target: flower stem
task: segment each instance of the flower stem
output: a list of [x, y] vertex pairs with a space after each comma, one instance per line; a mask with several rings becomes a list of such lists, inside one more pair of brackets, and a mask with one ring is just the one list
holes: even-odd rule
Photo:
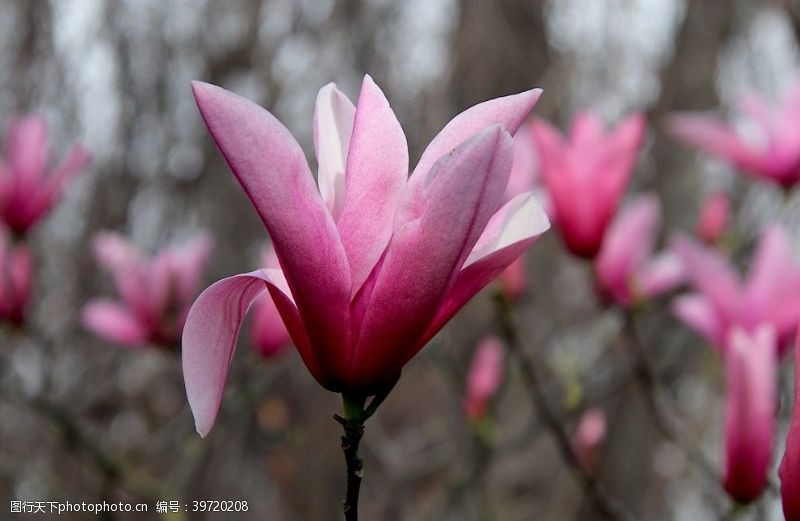
[[358, 454], [359, 445], [364, 433], [364, 422], [366, 418], [364, 412], [365, 398], [354, 398], [343, 395], [343, 408], [344, 416], [334, 415], [335, 419], [343, 426], [344, 434], [341, 438], [341, 446], [345, 457], [347, 478], [346, 493], [343, 505], [343, 510], [346, 521], [358, 521], [358, 506], [360, 487], [363, 475], [363, 461]]

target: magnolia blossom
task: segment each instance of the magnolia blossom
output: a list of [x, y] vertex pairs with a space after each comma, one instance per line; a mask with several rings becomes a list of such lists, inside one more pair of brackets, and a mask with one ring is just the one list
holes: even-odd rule
[[785, 449], [779, 472], [781, 481], [781, 494], [784, 514], [786, 521], [800, 521], [800, 338], [797, 339], [795, 350], [795, 370], [794, 409], [791, 423], [786, 440]]
[[[263, 358], [270, 358], [284, 352], [291, 344], [291, 338], [278, 310], [270, 296], [265, 292], [253, 303], [254, 315], [250, 332], [252, 346]], [[262, 265], [267, 269], [279, 269], [279, 264], [273, 248], [271, 246], [264, 249], [262, 253]]]
[[653, 252], [661, 222], [661, 209], [657, 198], [653, 194], [640, 197], [622, 211], [611, 225], [598, 255], [594, 263], [595, 271], [602, 291], [623, 306], [629, 306], [668, 291], [684, 281], [685, 275], [680, 258], [670, 250], [653, 257]]
[[92, 299], [82, 310], [82, 321], [85, 327], [104, 339], [123, 346], [135, 348], [153, 344], [168, 348], [177, 346], [189, 308], [198, 291], [198, 287], [213, 246], [210, 236], [204, 233], [198, 235], [181, 247], [167, 247], [151, 258], [147, 257], [125, 238], [117, 233], [103, 232], [96, 236], [93, 243], [95, 256], [100, 266], [111, 274], [120, 300], [101, 298]]
[[776, 427], [776, 416], [778, 405], [777, 380], [777, 347], [774, 329], [770, 326], [760, 326], [751, 334], [737, 327], [732, 331], [725, 359], [727, 390], [725, 413], [725, 464], [723, 484], [729, 495], [738, 502], [745, 503], [755, 500], [765, 488], [771, 461]]
[[47, 125], [41, 117], [32, 116], [13, 120], [9, 125], [6, 133], [5, 156], [0, 164], [0, 217], [11, 231], [18, 235], [23, 235], [51, 210], [60, 197], [63, 190], [69, 180], [83, 169], [89, 160], [89, 153], [80, 145], [73, 146], [59, 166], [51, 170]]
[[730, 214], [730, 198], [725, 192], [717, 192], [707, 197], [703, 202], [697, 224], [696, 232], [698, 237], [705, 242], [712, 245], [718, 243], [724, 232], [728, 222]]
[[20, 325], [24, 322], [26, 308], [30, 298], [32, 279], [32, 257], [27, 245], [20, 243], [15, 244], [10, 240], [9, 235], [5, 230], [0, 230], [0, 320], [14, 325]]
[[591, 113], [582, 113], [573, 120], [570, 134], [566, 139], [551, 125], [541, 120], [535, 120], [532, 127], [533, 134], [546, 187], [552, 200], [555, 219], [567, 248], [576, 255], [586, 258], [593, 258], [598, 252], [602, 244], [606, 229], [628, 184], [645, 131], [645, 118], [641, 115], [634, 115], [623, 121], [612, 131], [606, 132], [600, 120]]
[[708, 339], [721, 353], [725, 361], [727, 388], [725, 419], [725, 460], [724, 485], [727, 492], [738, 502], [752, 501], [760, 495], [766, 483], [775, 432], [775, 416], [777, 409], [777, 362], [780, 355], [785, 353], [797, 329], [800, 300], [800, 269], [792, 262], [790, 240], [779, 227], [773, 226], [762, 235], [748, 279], [743, 285], [731, 266], [717, 251], [699, 245], [687, 238], [677, 238], [674, 247], [683, 259], [689, 278], [697, 293], [677, 299], [674, 308], [678, 317]]
[[791, 243], [785, 232], [779, 226], [772, 226], [763, 233], [759, 241], [752, 266], [746, 281], [742, 282], [728, 260], [715, 250], [700, 245], [686, 237], [677, 237], [673, 245], [674, 250], [681, 256], [689, 281], [695, 290], [692, 294], [675, 299], [673, 309], [678, 318], [707, 339], [712, 345], [723, 353], [727, 351], [733, 329], [737, 327], [752, 335], [762, 324], [773, 327], [777, 339], [779, 354], [785, 353], [797, 329], [800, 316], [800, 266], [793, 261]]
[[597, 463], [598, 452], [605, 440], [607, 432], [607, 423], [605, 414], [602, 409], [597, 408], [593, 408], [584, 412], [579, 421], [578, 426], [572, 438], [572, 448], [578, 461], [584, 469], [590, 471], [594, 469]]
[[196, 82], [192, 85], [200, 111], [217, 145], [266, 226], [281, 266], [223, 279], [204, 291], [191, 308], [183, 338], [183, 365], [187, 393], [200, 435], [210, 431], [218, 410], [241, 323], [250, 303], [268, 290], [308, 370], [324, 388], [350, 396], [366, 396], [385, 391], [398, 377], [402, 368], [468, 300], [518, 257], [550, 225], [543, 210], [530, 193], [523, 193], [503, 204], [514, 153], [512, 136], [537, 101], [539, 89], [478, 104], [452, 120], [429, 145], [409, 179], [406, 138], [382, 91], [366, 76], [356, 106], [331, 83], [319, 91], [314, 118], [314, 144], [319, 167], [318, 190], [301, 148], [285, 127], [266, 110], [217, 86]]
[[486, 337], [478, 346], [473, 357], [467, 377], [464, 401], [464, 409], [468, 418], [473, 421], [480, 420], [486, 413], [490, 400], [499, 389], [504, 377], [504, 349], [500, 340], [495, 337]]
[[667, 121], [667, 130], [680, 140], [709, 153], [756, 177], [775, 183], [786, 189], [793, 187], [800, 178], [800, 134], [797, 130], [797, 122], [800, 118], [800, 82], [796, 82], [779, 102], [772, 106], [761, 97], [753, 94], [742, 97], [737, 105], [743, 114], [743, 124], [735, 126], [713, 116], [698, 114], [679, 114], [671, 116]]

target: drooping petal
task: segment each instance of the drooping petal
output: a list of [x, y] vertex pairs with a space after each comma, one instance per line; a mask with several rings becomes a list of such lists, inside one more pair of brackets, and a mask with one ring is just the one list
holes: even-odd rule
[[672, 309], [675, 316], [706, 339], [714, 347], [723, 353], [725, 349], [725, 330], [726, 324], [715, 308], [705, 296], [697, 294], [691, 294], [676, 298], [672, 304]]
[[[289, 295], [278, 270], [259, 270], [222, 279], [205, 290], [197, 299], [189, 312], [183, 332], [182, 347], [183, 371], [188, 400], [195, 419], [197, 432], [204, 437], [213, 426], [221, 401], [229, 368], [231, 363], [244, 317], [252, 302], [265, 293], [266, 287], [284, 297], [274, 301], [283, 316], [298, 316]], [[305, 333], [298, 319], [287, 322], [287, 327], [296, 339], [303, 339]], [[301, 354], [315, 377], [319, 376], [318, 367], [307, 349], [302, 349]], [[308, 345], [307, 339], [298, 343], [298, 347]]]
[[800, 362], [800, 338], [795, 339], [795, 378], [794, 405], [792, 419], [785, 445], [785, 449], [779, 471], [781, 483], [780, 487], [784, 514], [786, 521], [800, 521]]
[[370, 273], [383, 252], [391, 237], [399, 200], [408, 176], [408, 150], [405, 136], [388, 102], [382, 92], [369, 76], [365, 76], [358, 102], [346, 170], [345, 202], [338, 222], [338, 228], [350, 266], [353, 295], [357, 292]]
[[513, 154], [513, 142], [508, 132], [496, 125], [470, 139], [434, 165], [425, 186], [423, 212], [420, 218], [406, 224], [396, 232], [389, 246], [373, 288], [354, 355], [350, 385], [357, 388], [383, 384], [396, 377], [403, 365], [417, 350], [416, 342], [429, 323], [445, 293], [452, 283], [489, 220], [500, 204], [510, 171]]
[[427, 147], [409, 179], [402, 201], [396, 224], [396, 228], [417, 218], [421, 212], [423, 188], [433, 164], [472, 136], [494, 125], [499, 124], [514, 136], [517, 130], [533, 108], [542, 92], [541, 89], [533, 89], [517, 94], [493, 99], [471, 107], [452, 119], [437, 135]]
[[115, 302], [105, 299], [96, 299], [86, 304], [81, 313], [81, 320], [84, 327], [102, 338], [117, 344], [128, 347], [142, 347], [148, 340], [148, 329], [142, 322], [125, 307]]
[[218, 87], [194, 81], [193, 88], [198, 105], [211, 134], [233, 172], [256, 208], [272, 239], [276, 252], [321, 367], [338, 377], [325, 382], [326, 387], [335, 391], [341, 389], [341, 379], [348, 373], [351, 351], [349, 306], [351, 294], [350, 268], [334, 221], [315, 186], [302, 150], [286, 128], [268, 112], [252, 102]]
[[763, 326], [755, 331], [752, 336], [738, 328], [732, 332], [726, 357], [727, 392], [725, 423], [725, 460], [724, 483], [725, 490], [738, 502], [745, 503], [755, 500], [765, 488], [772, 455], [772, 447], [775, 435], [777, 406], [777, 349], [775, 333], [771, 327]]
[[316, 157], [319, 165], [318, 176], [319, 191], [334, 219], [338, 218], [344, 203], [345, 191], [345, 170], [354, 124], [355, 108], [350, 100], [338, 90], [335, 84], [331, 83], [321, 88], [317, 97], [313, 123], [313, 131]]

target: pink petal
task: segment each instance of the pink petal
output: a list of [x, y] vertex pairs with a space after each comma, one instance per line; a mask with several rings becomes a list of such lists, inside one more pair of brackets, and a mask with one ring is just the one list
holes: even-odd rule
[[724, 488], [737, 502], [746, 503], [755, 500], [764, 490], [772, 456], [772, 447], [775, 434], [777, 407], [777, 360], [775, 331], [769, 327], [761, 327], [751, 336], [739, 329], [733, 331], [726, 356], [727, 396], [725, 422], [725, 458]]
[[344, 203], [345, 191], [345, 170], [353, 129], [355, 114], [355, 108], [350, 100], [336, 88], [335, 84], [331, 83], [320, 89], [317, 97], [313, 123], [315, 151], [319, 166], [318, 177], [319, 191], [333, 217], [337, 220]]
[[688, 280], [698, 291], [704, 295], [726, 321], [737, 321], [741, 314], [742, 291], [737, 274], [727, 260], [714, 250], [701, 246], [691, 239], [684, 236], [676, 236], [672, 242], [672, 248], [681, 258], [686, 270]]
[[709, 244], [716, 244], [720, 239], [724, 232], [728, 222], [730, 213], [730, 199], [726, 193], [722, 192], [718, 192], [707, 197], [704, 201], [698, 219], [696, 232], [699, 238]]
[[[301, 148], [287, 130], [267, 111], [246, 99], [212, 85], [194, 82], [193, 88], [200, 111], [217, 145], [264, 222], [273, 242], [275, 249], [321, 366], [341, 377], [347, 374], [351, 357], [350, 321], [349, 312], [351, 292], [350, 267], [335, 224], [316, 188]], [[326, 386], [335, 391], [342, 382], [328, 381]]]
[[600, 251], [595, 261], [595, 268], [599, 278], [605, 289], [615, 295], [627, 294], [635, 274], [652, 252], [661, 220], [660, 204], [655, 196], [648, 195], [637, 198], [629, 207], [624, 209], [609, 228]]
[[800, 339], [795, 340], [795, 373], [794, 406], [791, 423], [785, 445], [785, 450], [780, 467], [779, 473], [781, 482], [781, 492], [784, 514], [786, 521], [800, 521], [800, 361]]
[[6, 136], [6, 160], [16, 179], [19, 184], [19, 189], [24, 193], [30, 193], [38, 182], [43, 176], [48, 166], [49, 154], [48, 135], [46, 121], [38, 116], [30, 116], [13, 120], [9, 125]]
[[771, 226], [761, 236], [748, 278], [745, 291], [745, 300], [747, 325], [751, 326], [763, 321], [769, 321], [778, 328], [777, 332], [779, 338], [787, 334], [793, 334], [800, 319], [800, 311], [798, 307], [800, 295], [800, 268], [793, 261], [791, 242], [785, 231], [778, 226]]
[[40, 188], [35, 193], [27, 206], [27, 218], [30, 222], [34, 222], [50, 211], [61, 195], [67, 183], [84, 169], [91, 159], [89, 152], [80, 145], [75, 145], [70, 151], [61, 164], [46, 180]]
[[466, 391], [464, 399], [464, 408], [467, 415], [471, 420], [476, 420], [484, 415], [490, 399], [499, 389], [504, 377], [504, 347], [497, 337], [487, 337], [478, 345], [472, 359], [466, 382]]
[[542, 92], [541, 89], [533, 89], [517, 94], [493, 99], [471, 107], [458, 115], [447, 124], [428, 145], [410, 178], [403, 199], [397, 221], [396, 228], [418, 217], [421, 212], [423, 187], [433, 164], [474, 135], [496, 124], [500, 125], [513, 135], [533, 108]]
[[726, 325], [723, 319], [715, 308], [706, 297], [698, 294], [691, 294], [676, 298], [673, 302], [672, 307], [673, 312], [681, 321], [701, 335], [717, 349], [724, 352], [726, 339], [725, 337]]
[[[536, 241], [540, 234], [548, 229], [546, 218], [541, 210], [532, 209], [539, 206], [534, 202], [527, 202], [515, 212], [508, 211], [516, 204], [513, 199], [494, 217], [493, 221], [504, 214], [508, 217], [499, 235], [505, 238], [493, 242], [498, 248], [489, 250], [485, 255], [477, 256], [461, 269], [455, 282], [440, 305], [433, 320], [417, 345], [417, 350], [424, 346], [474, 295], [492, 281], [528, 248]], [[507, 233], [513, 229], [515, 233]], [[518, 221], [523, 218], [523, 224]]]
[[651, 298], [671, 290], [686, 281], [686, 273], [681, 259], [676, 255], [671, 252], [665, 252], [652, 259], [642, 266], [634, 275], [636, 291], [642, 296], [646, 298]]
[[81, 315], [81, 320], [84, 327], [102, 338], [117, 344], [129, 347], [140, 347], [148, 341], [149, 332], [146, 326], [139, 321], [127, 308], [115, 302], [105, 299], [94, 299], [83, 308]]
[[283, 298], [274, 300], [284, 318], [293, 318], [286, 323], [298, 343], [301, 354], [314, 375], [318, 376], [316, 361], [309, 357], [308, 342], [296, 311], [279, 272], [275, 270], [259, 270], [222, 279], [205, 290], [197, 299], [189, 312], [183, 332], [182, 347], [183, 370], [188, 400], [194, 416], [198, 433], [204, 437], [213, 426], [221, 401], [228, 372], [244, 317], [252, 302], [265, 293], [268, 285], [271, 292]]
[[502, 271], [498, 277], [501, 290], [506, 299], [513, 301], [519, 299], [524, 295], [527, 285], [527, 276], [524, 256], [521, 256], [512, 262]]
[[603, 138], [605, 129], [601, 120], [591, 112], [585, 111], [575, 116], [572, 121], [570, 132], [570, 141], [574, 146], [579, 147], [591, 146]]
[[573, 450], [578, 460], [584, 469], [588, 471], [593, 471], [597, 461], [598, 452], [606, 437], [607, 429], [607, 422], [605, 414], [602, 409], [596, 408], [588, 410], [582, 414], [577, 428], [572, 438], [572, 444]]
[[698, 148], [738, 166], [751, 170], [763, 170], [763, 159], [744, 142], [740, 138], [734, 129], [724, 122], [712, 117], [702, 115], [682, 114], [674, 114], [667, 119], [667, 131], [676, 138], [688, 144]]
[[512, 169], [506, 191], [505, 197], [509, 200], [521, 193], [529, 192], [533, 190], [536, 184], [538, 167], [535, 148], [532, 140], [531, 131], [529, 125], [523, 124], [518, 130], [514, 136], [514, 145], [515, 149]]
[[352, 291], [354, 295], [369, 275], [391, 238], [397, 206], [408, 175], [408, 150], [405, 136], [385, 96], [369, 76], [365, 76], [357, 106], [353, 131], [347, 163], [345, 201], [337, 224], [350, 266], [352, 282]]
[[404, 364], [417, 351], [416, 341], [430, 322], [440, 301], [454, 280], [472, 248], [501, 201], [512, 163], [513, 142], [509, 133], [496, 125], [470, 139], [434, 165], [423, 193], [424, 203], [421, 218], [406, 224], [395, 233], [374, 284], [352, 364], [351, 387], [367, 388], [384, 383], [396, 377]]

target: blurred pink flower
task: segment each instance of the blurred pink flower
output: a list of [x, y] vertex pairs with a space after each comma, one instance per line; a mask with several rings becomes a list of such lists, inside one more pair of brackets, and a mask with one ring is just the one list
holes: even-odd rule
[[732, 498], [741, 503], [746, 503], [755, 500], [765, 488], [771, 463], [778, 405], [777, 384], [777, 348], [774, 328], [764, 325], [750, 333], [736, 327], [731, 334], [728, 351], [725, 356], [727, 388], [725, 416], [725, 467], [723, 480], [724, 488]]
[[24, 322], [27, 305], [30, 298], [33, 271], [32, 266], [32, 258], [27, 245], [20, 243], [14, 244], [6, 230], [1, 230], [0, 235], [0, 321], [19, 326]]
[[800, 336], [795, 343], [795, 373], [794, 406], [790, 428], [786, 439], [785, 450], [780, 467], [781, 492], [784, 514], [786, 521], [800, 521]]
[[19, 236], [23, 235], [50, 211], [59, 198], [68, 181], [83, 169], [90, 159], [87, 151], [80, 145], [73, 146], [61, 164], [51, 172], [47, 125], [39, 115], [12, 120], [6, 132], [5, 156], [0, 165], [0, 216], [10, 230]]
[[521, 193], [502, 206], [514, 153], [512, 136], [537, 101], [539, 89], [478, 104], [452, 120], [429, 145], [409, 179], [406, 138], [381, 89], [366, 76], [356, 106], [331, 83], [319, 91], [313, 127], [319, 170], [318, 191], [301, 148], [282, 124], [260, 106], [218, 87], [198, 82], [193, 83], [196, 100], [211, 135], [261, 217], [271, 237], [282, 269], [259, 270], [221, 280], [202, 293], [191, 309], [183, 339], [183, 364], [187, 393], [200, 435], [210, 431], [219, 407], [240, 324], [250, 303], [268, 289], [309, 371], [324, 388], [356, 397], [378, 393], [397, 379], [402, 368], [468, 300], [518, 257], [549, 226], [546, 215], [530, 194]]
[[605, 414], [601, 408], [593, 408], [584, 412], [579, 421], [578, 426], [572, 438], [572, 444], [573, 450], [578, 461], [585, 470], [591, 471], [596, 467], [597, 463], [598, 453], [605, 440], [607, 432], [607, 423]]
[[599, 251], [608, 225], [627, 186], [646, 128], [645, 118], [640, 113], [625, 120], [614, 130], [607, 133], [599, 119], [589, 112], [575, 116], [569, 137], [566, 141], [557, 130], [543, 120], [535, 120], [532, 127], [540, 164], [546, 186], [553, 203], [556, 222], [567, 248], [576, 255], [586, 258], [593, 258]]
[[667, 120], [667, 130], [677, 138], [724, 160], [752, 175], [777, 184], [785, 189], [793, 187], [800, 178], [800, 132], [797, 125], [800, 120], [800, 82], [796, 82], [778, 103], [772, 106], [755, 93], [740, 98], [739, 107], [745, 118], [743, 128], [738, 128], [714, 116], [692, 113], [671, 115]]
[[704, 200], [697, 223], [697, 228], [696, 232], [698, 237], [705, 242], [712, 245], [717, 244], [725, 231], [729, 219], [730, 211], [730, 198], [725, 192], [718, 192], [709, 196]]
[[120, 301], [103, 298], [92, 299], [82, 310], [82, 322], [87, 329], [110, 342], [133, 348], [152, 344], [167, 348], [177, 347], [189, 308], [198, 291], [201, 278], [211, 254], [213, 243], [209, 235], [201, 233], [181, 247], [171, 247], [164, 249], [149, 259], [124, 237], [116, 233], [102, 232], [96, 236], [93, 243], [95, 256], [100, 266], [112, 275]]
[[508, 301], [515, 301], [523, 296], [527, 287], [527, 276], [524, 256], [521, 256], [508, 265], [500, 274], [497, 279], [502, 293]]
[[653, 251], [661, 223], [661, 209], [657, 198], [653, 194], [639, 197], [619, 214], [611, 225], [594, 264], [601, 291], [623, 306], [630, 306], [670, 290], [685, 281], [685, 273], [680, 258], [670, 250], [653, 257]]
[[467, 377], [464, 401], [464, 409], [468, 418], [473, 421], [480, 420], [487, 412], [489, 401], [499, 389], [504, 377], [504, 349], [500, 340], [495, 337], [486, 337], [477, 347], [473, 356]]
[[[251, 342], [254, 349], [264, 358], [270, 358], [284, 352], [291, 344], [291, 338], [281, 318], [280, 313], [270, 295], [265, 292], [252, 304], [255, 308], [253, 320], [251, 327]], [[277, 257], [272, 246], [263, 248], [262, 257], [262, 266], [266, 269], [280, 269]]]
[[779, 355], [785, 354], [797, 329], [800, 316], [800, 267], [793, 261], [791, 243], [785, 232], [779, 226], [771, 226], [761, 235], [747, 280], [743, 283], [727, 259], [714, 249], [700, 245], [688, 237], [677, 237], [673, 242], [673, 248], [682, 258], [689, 282], [697, 292], [676, 299], [673, 305], [674, 312], [683, 322], [703, 336], [715, 347], [723, 353], [727, 351], [733, 329], [737, 327], [752, 335], [760, 326], [769, 325], [774, 329], [777, 338]]

